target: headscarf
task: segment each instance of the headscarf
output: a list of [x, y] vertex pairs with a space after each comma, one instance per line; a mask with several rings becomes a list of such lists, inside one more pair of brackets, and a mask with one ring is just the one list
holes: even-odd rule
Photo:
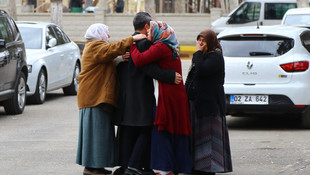
[[109, 38], [108, 34], [109, 36], [108, 26], [105, 25], [100, 23], [95, 23], [97, 24], [92, 24], [87, 30], [84, 36], [87, 40], [103, 40], [107, 42], [109, 42]]
[[201, 37], [203, 37], [207, 44], [207, 50], [204, 50], [203, 53], [205, 54], [212, 51], [218, 51], [222, 52], [222, 48], [217, 38], [217, 36], [215, 32], [211, 30], [208, 29], [206, 30], [201, 31], [197, 37], [197, 41], [201, 35]]
[[174, 31], [170, 26], [165, 23], [161, 21], [151, 21], [150, 23], [150, 27], [151, 33], [150, 31], [151, 38], [151, 42], [154, 44], [161, 42], [167, 45], [172, 49], [173, 53], [173, 57], [175, 60], [178, 55], [177, 51], [177, 47], [179, 43], [177, 39], [176, 35]]

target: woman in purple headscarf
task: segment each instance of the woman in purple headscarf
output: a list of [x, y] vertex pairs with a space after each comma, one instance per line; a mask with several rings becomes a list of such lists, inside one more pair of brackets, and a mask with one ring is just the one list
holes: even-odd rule
[[[154, 122], [154, 127], [152, 135], [151, 162], [151, 169], [160, 170], [160, 175], [170, 175], [180, 173], [191, 173], [191, 167], [189, 151], [189, 135], [192, 131], [191, 130], [187, 97], [183, 81], [179, 84], [168, 84], [160, 82], [155, 82], [156, 112]], [[153, 45], [146, 51], [141, 54], [134, 44], [131, 45], [131, 57], [136, 66], [142, 66], [155, 61], [160, 67], [168, 69], [173, 69], [180, 74], [182, 75], [181, 62], [176, 49], [178, 42], [174, 30], [165, 23], [158, 21], [151, 21], [148, 35], [148, 39], [152, 41]]]

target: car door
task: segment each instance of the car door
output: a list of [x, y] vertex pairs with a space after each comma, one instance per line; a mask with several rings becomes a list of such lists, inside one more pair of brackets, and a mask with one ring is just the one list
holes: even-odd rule
[[57, 85], [60, 87], [69, 83], [72, 81], [72, 76], [74, 69], [75, 62], [73, 58], [74, 52], [74, 48], [73, 50], [71, 45], [70, 47], [70, 41], [68, 37], [66, 35], [58, 26], [55, 25], [51, 26], [57, 38], [57, 49], [60, 53], [58, 63], [59, 74], [57, 76]]
[[62, 54], [58, 47], [60, 45], [60, 41], [58, 41], [56, 35], [53, 30], [51, 25], [46, 28], [45, 36], [47, 45], [48, 45], [48, 43], [54, 39], [56, 39], [56, 45], [48, 46], [47, 46], [44, 58], [44, 60], [46, 63], [47, 67], [48, 87], [47, 86], [48, 90], [49, 90], [57, 88], [59, 80], [59, 75], [57, 74], [61, 74], [60, 69], [61, 55]]
[[1, 38], [5, 44], [4, 48], [1, 48], [0, 60], [1, 72], [1, 85], [2, 90], [4, 90], [13, 89], [16, 77], [17, 67], [17, 60], [18, 52], [17, 50], [18, 46], [16, 46], [17, 42], [15, 39], [16, 37], [16, 32], [14, 35], [13, 30], [11, 25], [10, 27], [10, 23], [7, 18], [3, 17], [1, 17], [0, 21]]

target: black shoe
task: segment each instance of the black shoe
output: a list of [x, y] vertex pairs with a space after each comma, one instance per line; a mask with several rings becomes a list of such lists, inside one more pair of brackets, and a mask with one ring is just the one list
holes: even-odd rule
[[125, 171], [126, 170], [122, 167], [121, 167], [117, 169], [113, 172], [113, 175], [123, 175]]
[[147, 175], [156, 175], [156, 173], [151, 169], [144, 169], [144, 174]]
[[146, 175], [143, 170], [141, 170], [134, 168], [127, 168], [124, 173], [124, 175]]
[[95, 168], [85, 167], [83, 174], [86, 175], [90, 175], [94, 174], [103, 175], [111, 174], [113, 172], [108, 170], [107, 170], [104, 168]]

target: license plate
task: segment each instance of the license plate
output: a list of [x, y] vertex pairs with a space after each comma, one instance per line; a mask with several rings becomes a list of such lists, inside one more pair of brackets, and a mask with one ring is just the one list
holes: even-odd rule
[[264, 105], [268, 104], [269, 99], [268, 97], [270, 96], [266, 95], [231, 95], [230, 98], [230, 104], [241, 104], [258, 105]]

